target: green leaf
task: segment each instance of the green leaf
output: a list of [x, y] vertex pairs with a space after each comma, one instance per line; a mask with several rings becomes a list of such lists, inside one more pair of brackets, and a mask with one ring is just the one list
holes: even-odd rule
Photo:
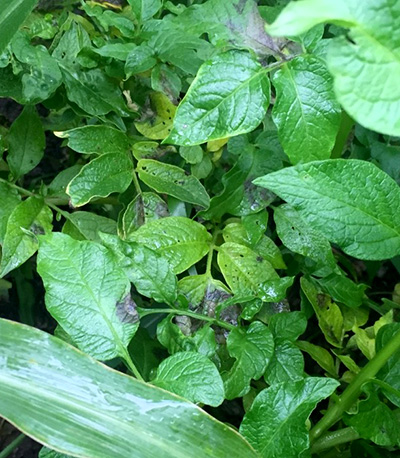
[[156, 194], [152, 192], [146, 192], [137, 195], [128, 205], [122, 216], [121, 238], [128, 240], [131, 238], [131, 234], [137, 230], [141, 226], [149, 221], [163, 218], [169, 216], [168, 208], [166, 202]]
[[279, 42], [271, 38], [265, 31], [265, 24], [260, 15], [258, 10], [257, 3], [253, 0], [234, 0], [229, 2], [222, 0], [210, 0], [200, 5], [195, 5], [187, 9], [176, 21], [178, 27], [180, 25], [186, 29], [195, 30], [203, 33], [207, 33], [212, 43], [220, 47], [223, 44], [240, 48], [246, 48], [255, 52], [261, 57], [280, 52]]
[[305, 332], [307, 325], [307, 321], [305, 316], [303, 312], [282, 312], [280, 313], [276, 313], [272, 315], [268, 323], [268, 326], [272, 333], [274, 337], [275, 342], [279, 344], [285, 341], [295, 342], [297, 338]]
[[184, 202], [188, 202], [208, 209], [210, 203], [210, 199], [205, 189], [198, 179], [191, 175], [187, 175], [185, 171], [178, 167], [149, 159], [141, 159], [137, 165], [137, 171], [141, 180], [150, 187], [160, 193], [171, 195]]
[[290, 341], [286, 340], [281, 343], [276, 345], [275, 348], [274, 354], [265, 372], [264, 377], [267, 383], [271, 385], [275, 385], [283, 382], [299, 380], [304, 378], [304, 359], [299, 349]]
[[0, 0], [0, 27], [1, 31], [0, 44], [0, 54], [2, 54], [7, 45], [34, 8], [37, 4], [37, 0], [14, 0], [11, 2], [8, 0]]
[[386, 447], [400, 445], [400, 423], [398, 418], [393, 411], [385, 403], [380, 401], [378, 395], [371, 390], [367, 399], [359, 402], [357, 414], [353, 415], [345, 414], [343, 419], [346, 425], [353, 427], [362, 439], [370, 440], [378, 445]]
[[314, 281], [302, 277], [300, 281], [302, 290], [311, 304], [318, 319], [318, 323], [328, 342], [332, 345], [340, 348], [344, 337], [343, 316], [339, 307], [335, 303], [331, 301], [329, 297], [318, 290]]
[[98, 359], [106, 360], [119, 356], [126, 357], [126, 348], [138, 327], [138, 317], [134, 303], [130, 297], [130, 284], [123, 270], [118, 266], [109, 252], [99, 244], [89, 241], [77, 241], [64, 234], [54, 233], [41, 238], [37, 266], [38, 272], [42, 278], [46, 291], [45, 301], [48, 311], [70, 336], [79, 348]]
[[161, 140], [166, 138], [170, 132], [172, 127], [172, 119], [176, 112], [176, 108], [165, 94], [159, 92], [150, 94], [151, 107], [150, 116], [145, 116], [143, 120], [135, 122], [135, 127], [141, 134], [150, 139], [157, 140]]
[[125, 72], [128, 79], [133, 75], [145, 72], [149, 70], [155, 66], [158, 60], [154, 57], [155, 51], [148, 44], [142, 43], [141, 45], [136, 47], [132, 50], [131, 50], [126, 59], [125, 66]]
[[248, 247], [234, 243], [225, 243], [219, 247], [218, 254], [218, 264], [226, 281], [233, 293], [243, 296], [258, 296], [263, 297], [270, 283], [279, 281], [279, 277], [269, 262]]
[[297, 347], [304, 352], [308, 353], [313, 360], [319, 365], [330, 375], [336, 378], [338, 374], [336, 369], [334, 360], [332, 356], [329, 351], [322, 347], [311, 343], [307, 341], [297, 341], [296, 344]]
[[185, 159], [186, 162], [190, 164], [197, 164], [201, 162], [203, 158], [203, 151], [201, 147], [197, 145], [193, 146], [189, 146], [185, 147], [185, 146], [180, 147], [179, 152], [180, 156]]
[[110, 234], [117, 234], [117, 224], [114, 220], [89, 212], [76, 211], [70, 214], [66, 222], [63, 227], [62, 232], [65, 233], [78, 240], [85, 240], [83, 239], [94, 241], [101, 243], [101, 239], [98, 232], [104, 232]]
[[0, 182], [0, 198], [1, 202], [0, 209], [0, 244], [4, 243], [4, 238], [6, 233], [6, 229], [8, 220], [15, 207], [19, 204], [21, 200], [16, 190], [10, 186], [3, 182]]
[[223, 229], [223, 236], [225, 241], [240, 244], [246, 246], [262, 256], [267, 261], [276, 269], [284, 269], [286, 266], [282, 258], [280, 250], [270, 238], [264, 235], [262, 235], [256, 243], [252, 243], [243, 224], [239, 223], [230, 223]]
[[12, 270], [17, 268], [33, 255], [36, 251], [38, 247], [36, 235], [46, 233], [52, 231], [52, 222], [53, 216], [51, 211], [44, 203], [43, 199], [34, 197], [30, 197], [17, 205], [12, 212], [9, 217], [2, 247], [2, 256], [0, 266], [0, 277], [4, 276]]
[[[393, 354], [379, 372], [376, 377], [385, 382], [400, 392], [400, 351]], [[380, 351], [397, 332], [400, 332], [400, 323], [392, 323], [382, 327], [377, 334], [376, 339], [376, 352]], [[389, 391], [384, 390], [385, 395], [392, 403], [398, 407], [400, 407], [400, 397]]]
[[212, 418], [197, 406], [163, 390], [141, 382], [110, 369], [61, 341], [41, 331], [20, 324], [0, 320], [1, 347], [0, 376], [0, 390], [3, 394], [0, 400], [0, 414], [24, 432], [49, 447], [64, 453], [91, 458], [130, 457], [148, 457], [155, 454], [163, 458], [171, 457], [171, 450], [175, 458], [204, 455], [205, 443], [210, 458], [228, 458], [238, 454], [244, 458], [255, 458], [256, 454], [244, 439], [234, 430]]
[[256, 128], [261, 122], [264, 117], [269, 104], [270, 90], [269, 80], [263, 67], [248, 53], [234, 50], [217, 56], [203, 64], [185, 97], [179, 106], [175, 117], [172, 131], [166, 141], [181, 145], [189, 146], [248, 132]]
[[273, 24], [266, 27], [267, 32], [274, 36], [297, 36], [306, 32], [314, 26], [321, 23], [331, 21], [340, 23], [344, 26], [353, 24], [354, 19], [353, 10], [356, 4], [355, 0], [339, 0], [332, 2], [329, 0], [302, 0], [295, 2], [291, 1], [281, 13]]
[[323, 61], [312, 56], [296, 57], [286, 64], [274, 74], [273, 81], [276, 91], [276, 100], [272, 112], [273, 119], [278, 128], [279, 139], [292, 164], [309, 161], [329, 158], [335, 142], [337, 133], [340, 125], [341, 111], [333, 91], [332, 79]]
[[400, 190], [398, 185], [386, 174], [371, 163], [365, 161], [336, 159], [334, 160], [318, 161], [281, 170], [257, 179], [253, 183], [271, 190], [290, 203], [300, 214], [312, 228], [320, 232], [333, 242], [339, 245], [347, 254], [361, 259], [378, 260], [390, 258], [400, 253], [400, 215], [398, 211], [400, 204]]
[[174, 273], [179, 274], [193, 265], [205, 256], [209, 249], [209, 245], [211, 241], [211, 236], [201, 224], [184, 217], [169, 217], [149, 222], [132, 234], [131, 240], [152, 249], [168, 260]]
[[329, 241], [320, 233], [307, 224], [298, 212], [288, 204], [284, 204], [274, 209], [274, 218], [276, 225], [277, 234], [282, 241], [284, 245], [294, 252], [308, 257], [316, 262], [317, 268], [321, 268], [328, 267], [333, 270], [336, 269], [336, 264]]
[[143, 22], [151, 18], [158, 12], [162, 5], [161, 0], [128, 0], [128, 2], [131, 6], [134, 13], [138, 21]]
[[[170, 354], [174, 354], [178, 352], [196, 352], [212, 359], [215, 355], [216, 347], [216, 338], [214, 330], [209, 326], [207, 325], [201, 328], [192, 335], [191, 332], [183, 334], [182, 326], [179, 326], [173, 322], [174, 316], [167, 316], [164, 320], [159, 323], [157, 327], [157, 337], [160, 343], [167, 349]], [[190, 324], [190, 319], [188, 321]]]
[[71, 458], [71, 455], [67, 455], [60, 453], [57, 452], [53, 450], [51, 450], [46, 447], [42, 447], [42, 448], [39, 453], [39, 458]]
[[177, 293], [177, 280], [167, 260], [155, 251], [139, 244], [125, 242], [121, 240], [116, 236], [103, 233], [100, 236], [103, 242], [114, 254], [118, 260], [118, 264], [125, 272], [130, 281], [134, 284], [139, 293], [147, 297], [151, 297], [158, 302], [165, 303], [173, 305], [176, 299]]
[[343, 275], [338, 275], [333, 273], [326, 277], [318, 279], [318, 282], [323, 289], [331, 296], [334, 301], [340, 302], [349, 307], [359, 307], [362, 303], [365, 296], [364, 292], [367, 286], [362, 284], [357, 284]]
[[76, 207], [85, 205], [94, 198], [99, 197], [105, 197], [114, 192], [122, 193], [127, 189], [132, 180], [133, 164], [126, 155], [117, 153], [110, 153], [101, 155], [84, 166], [68, 185], [66, 192], [71, 198], [72, 205]]
[[31, 46], [29, 38], [26, 34], [19, 33], [14, 39], [11, 45], [11, 49], [17, 60], [22, 64], [23, 72], [21, 80], [22, 86], [22, 94], [27, 103], [33, 104], [48, 99], [62, 83], [62, 75], [56, 60], [50, 56], [48, 50], [43, 46]]
[[[334, 78], [334, 87], [337, 98], [348, 114], [363, 126], [376, 131], [395, 136], [400, 135], [400, 94], [397, 83], [400, 77], [400, 58], [399, 49], [400, 39], [395, 33], [397, 26], [397, 15], [400, 11], [400, 6], [397, 2], [388, 5], [386, 0], [368, 0], [363, 3], [361, 9], [358, 0], [330, 2], [326, 0], [307, 0], [299, 2], [293, 2], [286, 8], [278, 19], [267, 31], [275, 35], [295, 35], [304, 32], [314, 25], [323, 22], [333, 22], [351, 29], [347, 37], [341, 36], [332, 40], [328, 48], [327, 57], [328, 67]], [[374, 91], [369, 90], [373, 83]], [[357, 91], [352, 90], [356, 87]]]
[[249, 410], [246, 414], [240, 427], [240, 431], [260, 455], [265, 458], [280, 457], [283, 450], [286, 458], [298, 458], [309, 446], [309, 438], [307, 429], [305, 424], [310, 414], [315, 408], [317, 403], [331, 395], [340, 383], [328, 378], [309, 377], [302, 380], [286, 382], [269, 387], [258, 394]]
[[43, 157], [45, 145], [45, 137], [41, 120], [34, 106], [27, 105], [22, 112], [19, 117], [15, 120], [10, 129], [8, 137], [9, 149], [7, 160], [12, 174], [15, 180], [19, 178], [36, 167]]
[[57, 137], [67, 139], [69, 148], [80, 153], [87, 154], [93, 154], [116, 153], [124, 154], [128, 152], [130, 145], [127, 136], [122, 132], [112, 127], [105, 125], [91, 125], [77, 128], [62, 132], [53, 132]]
[[274, 343], [272, 335], [269, 329], [262, 322], [252, 322], [245, 332], [238, 328], [230, 332], [227, 341], [227, 346], [230, 356], [237, 359], [229, 371], [222, 374], [227, 399], [232, 399], [243, 396], [249, 391], [251, 379], [258, 379], [263, 375], [274, 352]]
[[224, 386], [220, 375], [216, 367], [208, 358], [201, 354], [192, 352], [180, 352], [173, 355], [162, 361], [157, 370], [157, 374], [156, 379], [151, 382], [155, 385], [172, 392], [181, 396], [195, 403], [201, 403], [217, 407], [224, 401]]

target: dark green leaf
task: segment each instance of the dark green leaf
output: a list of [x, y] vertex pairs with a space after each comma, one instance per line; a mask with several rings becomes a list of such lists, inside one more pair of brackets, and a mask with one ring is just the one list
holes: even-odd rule
[[339, 384], [336, 380], [325, 378], [309, 377], [298, 381], [279, 384], [266, 389], [257, 395], [250, 409], [246, 414], [240, 428], [240, 432], [244, 435], [259, 454], [264, 458], [281, 457], [283, 449], [286, 458], [298, 458], [309, 446], [309, 438], [305, 423], [311, 413], [315, 408], [317, 403], [332, 394]]

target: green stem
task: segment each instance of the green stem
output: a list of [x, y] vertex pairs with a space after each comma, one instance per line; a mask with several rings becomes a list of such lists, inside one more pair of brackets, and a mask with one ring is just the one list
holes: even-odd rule
[[136, 191], [138, 195], [142, 195], [142, 192], [139, 181], [137, 177], [137, 174], [135, 170], [133, 170], [132, 174], [134, 186]]
[[332, 159], [341, 157], [343, 153], [346, 146], [347, 141], [352, 130], [356, 122], [344, 111], [342, 111], [341, 124], [337, 135], [335, 144], [333, 149], [331, 153], [331, 157]]
[[379, 386], [385, 390], [395, 395], [400, 398], [400, 391], [392, 387], [392, 386], [385, 382], [381, 380], [377, 379], [373, 378], [375, 379], [368, 380], [365, 384], [372, 383]]
[[128, 351], [124, 348], [123, 354], [121, 356], [123, 361], [126, 366], [134, 375], [138, 380], [144, 381], [144, 379], [131, 358], [131, 357]]
[[196, 319], [213, 323], [213, 324], [231, 331], [237, 328], [235, 326], [220, 320], [204, 315], [193, 312], [188, 310], [168, 309], [141, 309], [140, 314], [141, 318], [142, 317], [153, 314], [160, 313], [172, 314], [177, 315], [188, 316]]
[[310, 439], [312, 443], [341, 418], [344, 412], [348, 410], [357, 400], [361, 392], [363, 385], [375, 376], [393, 354], [397, 352], [400, 348], [400, 332], [397, 332], [387, 344], [367, 363], [350, 384], [339, 398], [338, 401], [329, 408], [323, 417], [314, 427], [310, 432]]
[[327, 449], [335, 447], [348, 442], [351, 442], [360, 438], [359, 434], [352, 428], [348, 426], [348, 428], [341, 429], [336, 431], [327, 433], [314, 443], [311, 449], [312, 454], [321, 452]]
[[211, 271], [213, 256], [216, 240], [220, 231], [217, 227], [214, 231], [211, 244], [209, 250], [207, 258], [206, 270], [205, 274], [207, 277], [211, 277]]
[[24, 436], [26, 435], [21, 433], [17, 438], [12, 441], [9, 445], [0, 452], [0, 458], [6, 458], [22, 443], [26, 436]]

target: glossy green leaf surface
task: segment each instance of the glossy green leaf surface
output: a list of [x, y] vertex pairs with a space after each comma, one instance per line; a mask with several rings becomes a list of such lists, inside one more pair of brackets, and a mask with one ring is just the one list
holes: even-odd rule
[[[3, 395], [0, 401], [0, 415], [6, 418], [35, 439], [62, 453], [91, 458], [133, 458], [139, 456], [150, 458], [156, 454], [162, 458], [186, 457], [190, 454], [220, 458], [228, 458], [237, 453], [246, 458], [257, 456], [241, 436], [232, 429], [215, 420], [199, 408], [183, 399], [114, 371], [99, 363], [58, 339], [43, 332], [20, 324], [0, 320], [0, 341], [2, 357], [0, 364], [0, 384]], [[51, 401], [52, 409], [47, 408]]]
[[248, 247], [235, 243], [228, 242], [222, 245], [219, 250], [218, 255], [218, 263], [227, 283], [235, 294], [262, 296], [265, 290], [268, 289], [268, 281], [279, 281], [279, 277], [269, 262]]
[[45, 137], [41, 121], [35, 107], [30, 106], [26, 106], [22, 113], [11, 126], [8, 138], [9, 146], [8, 164], [15, 179], [17, 179], [37, 166], [44, 154], [45, 141]]
[[[295, 35], [304, 32], [314, 25], [323, 22], [333, 22], [350, 29], [348, 38], [342, 36], [334, 39], [328, 47], [327, 58], [328, 67], [334, 78], [334, 87], [337, 99], [349, 114], [363, 126], [390, 135], [400, 135], [399, 115], [400, 111], [400, 93], [397, 82], [400, 75], [399, 50], [400, 36], [397, 32], [397, 17], [400, 12], [400, 5], [397, 1], [388, 3], [384, 0], [366, 0], [361, 9], [358, 0], [330, 2], [326, 0], [304, 0], [299, 2], [291, 2], [278, 19], [267, 31], [275, 35]], [[354, 86], [359, 90], [353, 91]], [[374, 91], [370, 90], [372, 84]]]
[[227, 399], [233, 399], [244, 395], [249, 391], [251, 379], [259, 379], [265, 371], [274, 351], [274, 343], [272, 335], [269, 329], [263, 324], [259, 322], [252, 322], [245, 333], [239, 330], [233, 330], [229, 335], [227, 341], [227, 347], [230, 355], [236, 360], [229, 372], [222, 374], [224, 381], [225, 390]]
[[0, 265], [0, 277], [5, 275], [22, 264], [34, 254], [38, 248], [37, 235], [46, 233], [52, 231], [52, 223], [53, 215], [50, 209], [47, 207], [41, 198], [31, 197], [15, 206], [9, 217], [2, 247], [2, 255]]
[[62, 232], [78, 240], [90, 240], [98, 242], [102, 242], [98, 232], [113, 234], [117, 234], [117, 225], [115, 221], [111, 219], [93, 213], [80, 211], [73, 212], [63, 227]]
[[304, 359], [300, 351], [295, 344], [287, 340], [284, 340], [275, 346], [274, 354], [265, 372], [264, 377], [267, 382], [271, 385], [275, 385], [281, 383], [303, 379], [304, 375]]
[[211, 235], [206, 231], [205, 227], [194, 221], [183, 217], [169, 217], [158, 220], [151, 221], [132, 234], [131, 240], [143, 245], [155, 251], [167, 259], [176, 274], [180, 273], [187, 269], [205, 256], [209, 249], [209, 244], [211, 240]]
[[229, 51], [203, 64], [185, 97], [179, 106], [174, 121], [173, 128], [167, 140], [168, 142], [183, 145], [194, 145], [213, 140], [248, 132], [258, 126], [262, 120], [269, 105], [270, 87], [269, 81], [263, 68], [249, 53], [237, 51]]
[[98, 359], [105, 360], [126, 355], [126, 348], [138, 327], [138, 317], [134, 303], [130, 296], [130, 284], [123, 270], [117, 265], [112, 256], [105, 248], [96, 243], [88, 241], [77, 241], [64, 234], [56, 233], [41, 238], [38, 259], [38, 271], [43, 281], [46, 291], [45, 301], [48, 311], [72, 338], [79, 348]]
[[151, 382], [156, 386], [172, 392], [196, 403], [202, 403], [216, 407], [222, 403], [224, 399], [224, 386], [220, 375], [214, 364], [205, 356], [201, 354], [192, 352], [179, 352], [164, 360], [157, 369], [157, 377]]
[[16, 0], [11, 2], [7, 0], [0, 0], [0, 28], [2, 31], [0, 39], [0, 54], [2, 53], [11, 39], [36, 5], [38, 0]]
[[328, 159], [335, 142], [340, 123], [340, 108], [333, 91], [332, 79], [323, 61], [312, 56], [305, 56], [296, 58], [286, 64], [274, 74], [273, 83], [276, 90], [276, 100], [272, 112], [273, 119], [278, 128], [278, 132], [281, 143], [292, 164], [323, 159]]
[[339, 384], [336, 380], [327, 378], [309, 377], [302, 380], [274, 385], [260, 392], [255, 399], [250, 409], [246, 414], [239, 430], [249, 441], [262, 457], [269, 458], [282, 456], [283, 449], [286, 457], [297, 457], [309, 447], [309, 438], [305, 423], [318, 402], [331, 395]]
[[328, 266], [333, 270], [335, 267], [335, 261], [329, 241], [319, 232], [306, 223], [299, 213], [294, 208], [287, 204], [284, 204], [274, 209], [274, 217], [277, 232], [284, 245], [294, 252], [310, 258], [316, 262], [317, 266]]
[[100, 156], [84, 166], [68, 185], [67, 189], [67, 193], [71, 198], [71, 203], [75, 206], [81, 206], [86, 204], [95, 197], [105, 197], [114, 192], [122, 192], [127, 189], [132, 180], [133, 164], [125, 154], [109, 153]]
[[167, 194], [177, 198], [177, 199], [207, 208], [210, 203], [210, 199], [205, 189], [198, 179], [191, 175], [187, 175], [184, 170], [178, 167], [149, 159], [143, 159], [138, 162], [137, 169], [140, 179], [150, 187], [158, 192]]
[[100, 125], [96, 126], [86, 126], [62, 132], [54, 132], [58, 137], [67, 139], [69, 147], [75, 151], [85, 154], [126, 153], [129, 149], [129, 142], [127, 136], [122, 132], [112, 127], [104, 125]]
[[164, 302], [172, 305], [176, 299], [177, 291], [177, 280], [167, 260], [155, 251], [151, 249], [136, 243], [130, 243], [123, 241], [116, 236], [103, 233], [100, 236], [103, 242], [115, 255], [119, 266], [122, 267], [130, 281], [134, 284], [137, 290], [146, 297], [151, 297], [158, 302]]
[[[363, 259], [376, 260], [390, 258], [400, 253], [400, 218], [398, 210], [400, 203], [400, 190], [397, 184], [386, 174], [371, 163], [358, 160], [337, 160], [318, 161], [285, 169], [255, 180], [256, 184], [270, 189], [291, 204], [310, 225], [324, 235], [331, 241], [338, 244], [347, 254]], [[372, 196], [370, 190], [373, 186], [374, 192]]]

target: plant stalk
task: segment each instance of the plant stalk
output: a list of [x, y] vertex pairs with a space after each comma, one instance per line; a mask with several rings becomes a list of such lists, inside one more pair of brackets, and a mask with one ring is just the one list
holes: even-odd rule
[[330, 432], [324, 435], [318, 440], [314, 444], [311, 449], [312, 454], [321, 452], [330, 448], [332, 448], [342, 444], [356, 440], [360, 438], [359, 434], [351, 427], [346, 428], [342, 429], [332, 432]]
[[397, 332], [392, 338], [363, 368], [350, 384], [339, 398], [338, 401], [329, 408], [323, 417], [314, 427], [310, 432], [310, 439], [311, 443], [315, 442], [320, 436], [340, 419], [345, 411], [347, 411], [357, 400], [364, 384], [375, 377], [375, 376], [392, 355], [400, 349], [400, 332]]
[[23, 441], [26, 437], [24, 433], [23, 435], [22, 433], [15, 439], [6, 447], [0, 452], [0, 458], [7, 458]]
[[204, 315], [193, 312], [188, 310], [168, 309], [141, 309], [140, 314], [141, 317], [157, 313], [175, 314], [176, 315], [188, 316], [196, 319], [213, 323], [213, 324], [231, 331], [237, 328], [235, 326], [220, 320]]

